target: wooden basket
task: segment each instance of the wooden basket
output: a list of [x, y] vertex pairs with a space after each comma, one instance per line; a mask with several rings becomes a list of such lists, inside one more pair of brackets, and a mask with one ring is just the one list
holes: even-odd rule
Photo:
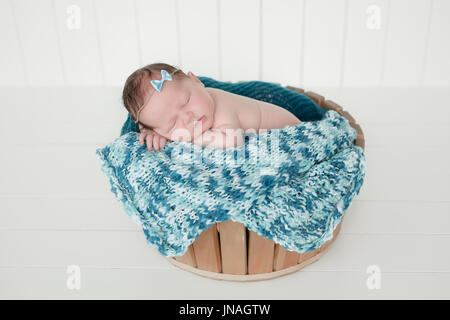
[[[336, 238], [340, 230], [344, 215], [333, 233], [333, 238], [315, 250], [300, 254], [294, 251], [289, 251], [273, 241], [260, 236], [254, 232], [249, 230], [241, 223], [230, 220], [215, 224], [210, 228], [204, 231], [189, 247], [185, 255], [176, 257], [168, 257], [169, 262], [182, 269], [212, 279], [234, 281], [255, 281], [271, 279], [292, 273], [318, 260]], [[351, 115], [336, 103], [316, 93], [291, 86], [285, 88], [305, 94], [325, 109], [334, 110], [349, 120], [350, 125], [357, 130], [358, 135], [354, 141], [355, 145], [359, 146], [364, 150], [365, 145], [363, 131]]]

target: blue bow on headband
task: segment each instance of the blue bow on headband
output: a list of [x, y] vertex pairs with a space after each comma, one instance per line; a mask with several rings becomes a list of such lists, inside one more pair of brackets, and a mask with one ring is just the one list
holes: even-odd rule
[[160, 92], [163, 84], [165, 80], [171, 81], [172, 79], [172, 77], [166, 70], [162, 69], [161, 71], [162, 79], [160, 80], [151, 80], [151, 83], [154, 88], [159, 92]]

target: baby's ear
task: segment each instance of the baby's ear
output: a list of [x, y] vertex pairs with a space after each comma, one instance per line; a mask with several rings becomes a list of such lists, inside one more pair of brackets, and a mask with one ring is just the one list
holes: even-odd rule
[[188, 75], [189, 77], [194, 80], [200, 84], [204, 87], [204, 84], [190, 71], [189, 70]]

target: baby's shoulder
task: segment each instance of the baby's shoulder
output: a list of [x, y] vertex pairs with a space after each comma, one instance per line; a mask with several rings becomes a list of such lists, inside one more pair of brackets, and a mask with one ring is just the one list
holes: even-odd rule
[[214, 123], [212, 127], [213, 129], [228, 128], [240, 128], [242, 127], [238, 116], [236, 112], [231, 110], [223, 110], [223, 112], [220, 111], [222, 110], [216, 110], [216, 114], [214, 119]]
[[225, 94], [220, 93], [222, 92], [217, 92], [214, 97], [215, 101], [215, 105], [214, 122], [211, 128], [217, 128], [222, 127], [226, 125], [231, 125], [237, 128], [242, 127], [239, 120], [239, 116], [234, 104], [229, 101], [228, 100]]

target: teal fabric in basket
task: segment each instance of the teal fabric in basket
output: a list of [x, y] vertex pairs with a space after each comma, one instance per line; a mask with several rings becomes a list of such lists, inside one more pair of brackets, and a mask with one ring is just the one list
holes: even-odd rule
[[[260, 134], [244, 133], [244, 145], [227, 149], [204, 148], [189, 142], [170, 142], [161, 151], [151, 151], [139, 143], [137, 132], [123, 128], [125, 133], [96, 152], [101, 164], [101, 168], [109, 180], [112, 192], [122, 204], [127, 215], [142, 228], [148, 242], [164, 256], [180, 256], [185, 254], [190, 244], [215, 223], [231, 220], [243, 223], [248, 229], [279, 244], [288, 250], [301, 253], [314, 250], [333, 237], [333, 232], [353, 199], [359, 192], [365, 175], [366, 162], [363, 150], [353, 144], [357, 134], [346, 119], [333, 110], [326, 111], [307, 100], [298, 99], [299, 104], [295, 104], [296, 98], [292, 96], [288, 101], [293, 101], [291, 107], [296, 115], [305, 115], [310, 120], [294, 126], [270, 130]], [[266, 86], [275, 89], [271, 83]]]

